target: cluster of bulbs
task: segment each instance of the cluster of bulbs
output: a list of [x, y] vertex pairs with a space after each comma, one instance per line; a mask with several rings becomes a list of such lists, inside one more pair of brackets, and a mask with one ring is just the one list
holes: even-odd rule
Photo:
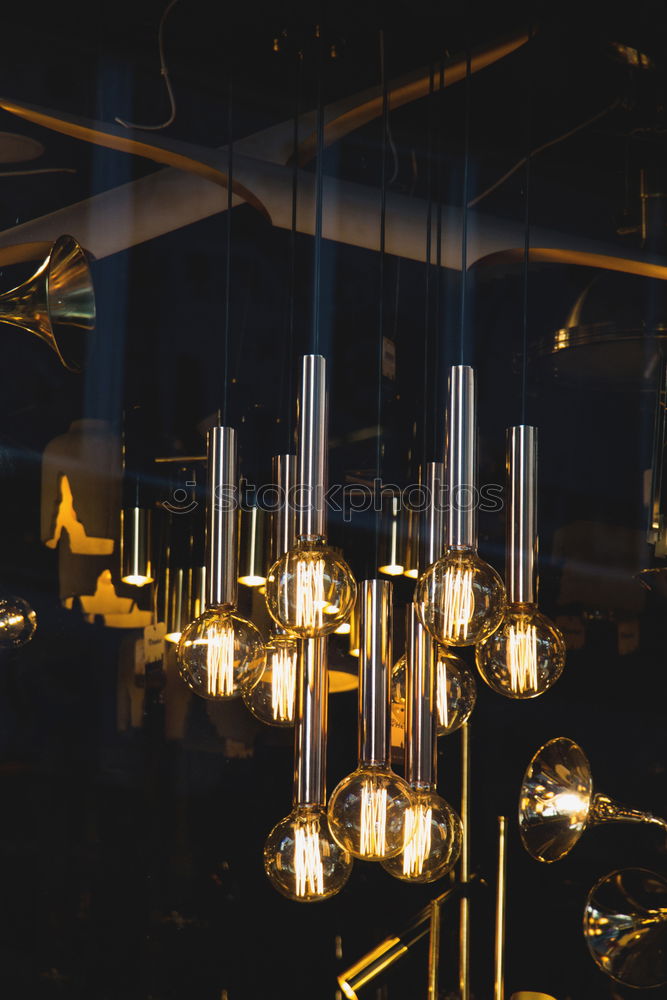
[[[326, 899], [340, 889], [349, 876], [353, 858], [380, 862], [389, 873], [408, 882], [430, 882], [451, 870], [459, 855], [462, 835], [460, 818], [435, 790], [435, 737], [454, 732], [469, 719], [477, 694], [472, 676], [453, 648], [474, 645], [477, 668], [488, 685], [508, 698], [532, 698], [546, 691], [562, 672], [565, 643], [555, 626], [538, 611], [536, 600], [536, 429], [522, 426], [510, 429], [508, 455], [509, 480], [507, 586], [477, 552], [475, 507], [451, 503], [446, 515], [446, 552], [431, 520], [428, 566], [416, 582], [413, 604], [408, 609], [405, 655], [391, 668], [391, 583], [366, 579], [358, 589], [348, 563], [327, 544], [324, 505], [326, 442], [325, 360], [319, 355], [304, 356], [301, 382], [297, 486], [305, 500], [291, 529], [283, 511], [273, 562], [266, 575], [265, 601], [275, 628], [266, 644], [255, 625], [238, 614], [235, 563], [237, 519], [213, 498], [231, 495], [237, 480], [235, 431], [225, 427], [213, 427], [208, 438], [209, 507], [207, 511], [206, 610], [182, 632], [178, 647], [179, 673], [197, 694], [214, 700], [241, 696], [256, 717], [272, 725], [295, 726], [294, 810], [269, 833], [264, 850], [265, 871], [276, 889], [299, 902]], [[356, 602], [359, 633], [359, 767], [332, 792], [327, 808], [325, 785], [327, 678], [326, 638], [349, 620]], [[475, 496], [475, 383], [472, 368], [458, 365], [451, 370], [447, 422], [447, 473], [450, 498], [468, 489]], [[405, 779], [390, 767], [391, 720], [404, 729]]]

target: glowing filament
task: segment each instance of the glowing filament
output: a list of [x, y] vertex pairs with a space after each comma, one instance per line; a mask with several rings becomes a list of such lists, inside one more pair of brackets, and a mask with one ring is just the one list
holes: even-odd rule
[[360, 853], [370, 857], [383, 857], [386, 850], [386, 828], [387, 792], [386, 788], [378, 788], [370, 781], [364, 781], [361, 790], [360, 841]]
[[537, 689], [538, 683], [537, 658], [537, 644], [536, 629], [534, 625], [519, 623], [511, 624], [508, 634], [507, 653], [511, 688], [513, 692], [522, 693]]
[[206, 656], [207, 672], [207, 693], [212, 696], [224, 697], [234, 695], [234, 679], [233, 675], [234, 659], [234, 629], [228, 625], [213, 625], [208, 627], [206, 635], [207, 652]]
[[403, 875], [418, 876], [422, 874], [424, 864], [431, 852], [431, 836], [432, 810], [427, 804], [419, 804], [408, 809], [405, 814], [403, 854]]
[[444, 728], [449, 728], [449, 711], [447, 685], [447, 661], [443, 659], [438, 659], [436, 667], [436, 694], [437, 716], [438, 724]]
[[468, 628], [474, 612], [473, 575], [473, 569], [449, 567], [446, 572], [444, 586], [443, 632], [453, 640], [467, 639]]
[[295, 892], [297, 896], [312, 895], [323, 895], [323, 867], [320, 852], [319, 831], [317, 822], [311, 821], [295, 824], [294, 831], [295, 839], [294, 844]]
[[271, 663], [271, 694], [273, 718], [278, 721], [292, 721], [294, 717], [296, 682], [296, 668], [297, 662], [296, 651], [281, 647], [272, 652]]
[[315, 629], [322, 627], [323, 619], [323, 611], [328, 603], [325, 599], [324, 592], [324, 576], [325, 562], [321, 559], [312, 561], [299, 559], [296, 566], [296, 627]]

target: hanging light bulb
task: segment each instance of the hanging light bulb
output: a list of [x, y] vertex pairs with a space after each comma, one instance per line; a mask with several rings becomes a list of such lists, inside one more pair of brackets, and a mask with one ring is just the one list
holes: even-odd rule
[[235, 431], [228, 427], [215, 426], [208, 431], [208, 493], [206, 547], [206, 610], [182, 631], [178, 646], [178, 663], [181, 677], [196, 693], [208, 699], [217, 700], [236, 697], [260, 675], [265, 662], [262, 638], [256, 626], [236, 612], [237, 594], [237, 533], [236, 498], [237, 484]]
[[465, 646], [481, 642], [497, 629], [503, 617], [506, 600], [504, 585], [498, 573], [477, 554], [476, 520], [476, 464], [475, 381], [472, 367], [460, 365], [452, 368], [450, 374], [447, 421], [447, 463], [448, 493], [447, 548], [445, 554], [428, 567], [417, 583], [414, 600], [421, 621], [435, 639], [444, 645]]
[[339, 783], [330, 797], [328, 810], [329, 824], [332, 834], [340, 846], [355, 857], [373, 861], [394, 856], [402, 850], [405, 814], [412, 801], [411, 792], [407, 783], [393, 772], [389, 764], [389, 694], [392, 639], [391, 585], [388, 581], [366, 580], [361, 585], [359, 600], [360, 604], [359, 720], [358, 725], [359, 767]]
[[270, 615], [280, 627], [293, 634], [304, 638], [321, 636], [331, 633], [348, 618], [355, 599], [356, 585], [350, 569], [343, 558], [325, 544], [325, 487], [327, 408], [325, 381], [326, 377], [326, 361], [321, 355], [307, 355], [303, 358], [299, 421], [299, 441], [297, 501], [298, 527], [296, 544], [269, 568], [266, 587], [266, 604]]
[[406, 635], [408, 689], [406, 704], [405, 731], [405, 774], [413, 792], [413, 803], [406, 809], [402, 851], [395, 857], [382, 862], [382, 866], [392, 875], [402, 880], [412, 882], [433, 882], [454, 868], [460, 854], [462, 842], [462, 826], [458, 813], [436, 792], [436, 747], [434, 717], [434, 659], [431, 638], [418, 620], [415, 605], [410, 605], [407, 610]]
[[0, 596], [0, 651], [21, 647], [31, 639], [35, 632], [37, 625], [36, 614], [30, 605], [22, 598], [11, 595]]
[[291, 813], [277, 824], [269, 834], [264, 846], [264, 865], [267, 876], [274, 887], [289, 899], [300, 902], [311, 902], [327, 899], [341, 890], [349, 878], [352, 866], [352, 858], [332, 837], [329, 828], [325, 803], [326, 738], [327, 722], [327, 663], [325, 638], [299, 640], [295, 753], [294, 807]]
[[507, 460], [508, 482], [506, 575], [509, 601], [501, 627], [477, 647], [475, 655], [478, 669], [486, 683], [497, 692], [513, 699], [533, 698], [547, 691], [562, 674], [566, 654], [564, 638], [558, 628], [538, 610], [536, 569], [538, 540], [537, 527], [537, 428], [524, 425], [509, 428]]

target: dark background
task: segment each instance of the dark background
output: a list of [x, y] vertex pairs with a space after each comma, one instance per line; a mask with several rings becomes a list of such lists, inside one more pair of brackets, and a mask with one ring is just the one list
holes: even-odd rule
[[[67, 375], [38, 340], [4, 325], [0, 388], [1, 584], [34, 604], [40, 625], [31, 644], [0, 660], [0, 983], [7, 997], [193, 1000], [335, 997], [335, 974], [401, 925], [438, 890], [401, 885], [375, 866], [358, 863], [342, 895], [313, 908], [282, 900], [265, 880], [260, 855], [267, 831], [291, 808], [292, 736], [264, 729], [237, 704], [210, 715], [204, 702], [191, 698], [184, 739], [166, 740], [161, 679], [147, 689], [142, 728], [117, 731], [116, 708], [120, 631], [84, 623], [58, 605], [57, 557], [39, 542], [40, 461], [44, 446], [80, 416], [102, 417], [120, 429], [124, 408], [141, 403], [147, 451], [153, 456], [202, 453], [205, 442], [197, 426], [220, 405], [224, 380], [229, 383], [229, 420], [239, 429], [243, 473], [258, 484], [268, 479], [270, 457], [292, 443], [292, 388], [299, 354], [310, 349], [313, 240], [276, 229], [246, 205], [231, 217], [230, 370], [223, 371], [227, 215], [220, 214], [93, 264], [99, 321], [84, 377]], [[525, 418], [540, 427], [541, 607], [551, 617], [567, 615], [585, 637], [555, 688], [537, 701], [514, 704], [481, 687], [471, 726], [473, 762], [472, 863], [490, 885], [473, 908], [473, 994], [490, 996], [497, 815], [510, 816], [507, 994], [523, 987], [577, 1000], [620, 996], [590, 961], [580, 930], [583, 901], [592, 882], [615, 867], [636, 864], [665, 871], [659, 834], [650, 828], [614, 827], [589, 831], [571, 856], [556, 866], [538, 866], [520, 848], [515, 817], [520, 776], [536, 746], [559, 734], [580, 741], [590, 758], [597, 787], [632, 805], [665, 814], [664, 601], [643, 591], [633, 574], [656, 562], [644, 543], [643, 472], [650, 464], [656, 376], [628, 365], [621, 379], [601, 381], [595, 351], [562, 366], [531, 353]], [[328, 103], [379, 82], [379, 29], [384, 28], [386, 71], [390, 79], [532, 24], [533, 43], [473, 77], [469, 85], [469, 196], [481, 192], [526, 154], [618, 101], [609, 114], [533, 159], [529, 191], [530, 223], [625, 248], [639, 249], [639, 169], [665, 163], [665, 4], [409, 4], [387, 11], [382, 5], [341, 3], [334, 8], [249, 2], [234, 9], [197, 0], [179, 0], [167, 18], [164, 43], [178, 111], [166, 135], [213, 149], [229, 141], [230, 80], [233, 139], [294, 116], [296, 50], [304, 51], [298, 101], [303, 111], [316, 106], [318, 82]], [[414, 480], [418, 463], [440, 457], [446, 368], [460, 352], [460, 273], [387, 257], [382, 274], [378, 254], [333, 243], [323, 245], [322, 347], [331, 362], [331, 482], [369, 479], [376, 471], [377, 438], [354, 434], [378, 423], [378, 384], [381, 390], [382, 476], [403, 486]], [[0, 89], [9, 97], [88, 118], [158, 123], [169, 113], [155, 45], [162, 2], [12, 6], [4, 13]], [[524, 280], [521, 265], [469, 273], [464, 357], [478, 369], [481, 483], [504, 483], [504, 427], [522, 420], [520, 367]], [[0, 177], [0, 225], [3, 230], [159, 169], [150, 162], [60, 136], [1, 113], [0, 130], [38, 137], [46, 152], [31, 166], [72, 167], [76, 172]], [[462, 205], [466, 83], [391, 113], [390, 189]], [[532, 350], [559, 327], [592, 274], [584, 269], [553, 265], [529, 269], [527, 337]], [[377, 188], [381, 174], [382, 126], [375, 120], [326, 150], [324, 172]], [[329, 788], [355, 766], [356, 699], [350, 693], [330, 698]], [[333, 517], [330, 532], [361, 579], [373, 573], [374, 537], [372, 519], [358, 515], [349, 526]], [[394, 968], [376, 998], [425, 996], [426, 942]], [[524, 222], [527, 177], [521, 168], [479, 206], [493, 216]], [[661, 316], [661, 297], [634, 279], [615, 277], [598, 298], [602, 312], [630, 299]], [[442, 995], [455, 995], [457, 920], [454, 911], [443, 913]], [[459, 737], [441, 741], [440, 791], [458, 803]], [[480, 551], [502, 570], [504, 515], [480, 516]], [[384, 333], [396, 343], [397, 379], [379, 379], [377, 364], [380, 288], [384, 289]], [[647, 54], [651, 68], [636, 68], [617, 56], [616, 42]], [[639, 636], [635, 651], [619, 653], [619, 629], [629, 623]], [[576, 523], [594, 525], [595, 542], [580, 548]], [[27, 268], [4, 268], [2, 290], [28, 274]], [[396, 582], [397, 617], [410, 596], [410, 583]], [[319, 70], [314, 24], [321, 21], [325, 54]], [[290, 328], [291, 261], [295, 273], [294, 322]], [[155, 477], [156, 501], [174, 487]], [[331, 655], [354, 664], [337, 638]], [[250, 753], [234, 757], [228, 733]]]

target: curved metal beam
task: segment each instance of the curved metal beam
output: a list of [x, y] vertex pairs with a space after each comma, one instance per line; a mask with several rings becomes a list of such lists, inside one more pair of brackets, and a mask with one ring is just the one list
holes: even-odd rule
[[[607, 270], [662, 280], [667, 280], [667, 266], [649, 261], [571, 249], [530, 247], [529, 252], [529, 261], [536, 263], [547, 263], [570, 264]], [[523, 249], [516, 248], [494, 252], [479, 258], [470, 264], [469, 268], [491, 267], [499, 263], [508, 263], [523, 262], [525, 254]]]

